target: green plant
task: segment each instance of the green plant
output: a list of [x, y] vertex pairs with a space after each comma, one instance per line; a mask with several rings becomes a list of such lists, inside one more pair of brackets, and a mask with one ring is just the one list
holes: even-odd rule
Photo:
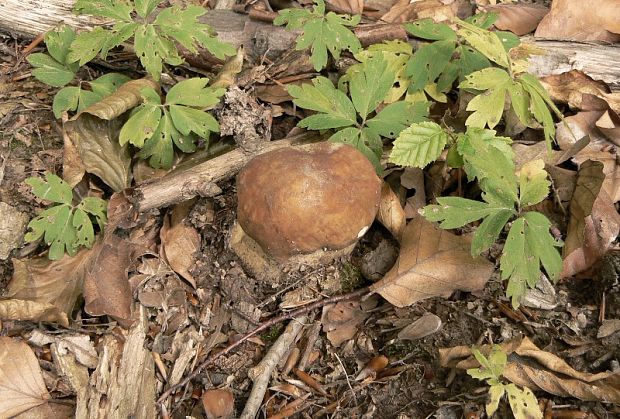
[[485, 382], [489, 385], [489, 400], [486, 405], [486, 415], [490, 417], [497, 411], [500, 401], [506, 394], [512, 411], [516, 419], [542, 419], [543, 416], [538, 405], [538, 401], [532, 391], [526, 387], [520, 388], [513, 383], [505, 384], [502, 379], [505, 367], [507, 363], [507, 355], [499, 345], [494, 345], [487, 359], [477, 348], [472, 348], [472, 352], [477, 360], [480, 364], [480, 368], [468, 369], [467, 373], [472, 377]]
[[325, 0], [314, 0], [315, 4], [312, 11], [305, 9], [285, 9], [279, 12], [279, 16], [274, 21], [275, 26], [286, 24], [287, 29], [302, 29], [302, 33], [297, 39], [296, 50], [302, 50], [310, 47], [311, 53], [310, 60], [317, 72], [327, 66], [328, 52], [337, 60], [343, 50], [348, 50], [354, 53], [362, 49], [358, 39], [348, 27], [355, 27], [360, 21], [361, 17], [357, 15], [352, 17], [331, 12], [325, 13]]
[[298, 122], [298, 126], [314, 130], [333, 129], [337, 131], [330, 137], [330, 141], [346, 143], [355, 146], [371, 161], [378, 171], [381, 171], [380, 159], [383, 151], [382, 138], [394, 138], [411, 123], [424, 120], [427, 114], [427, 105], [423, 102], [412, 103], [405, 101], [394, 102], [378, 110], [380, 106], [392, 88], [395, 80], [395, 73], [389, 69], [389, 65], [382, 54], [377, 54], [363, 63], [358, 71], [348, 78], [348, 91], [350, 98], [342, 91], [336, 88], [329, 79], [322, 77], [313, 78], [312, 85], [290, 86], [288, 90], [297, 106], [318, 112]]
[[156, 80], [160, 79], [163, 64], [180, 65], [183, 61], [174, 42], [177, 42], [192, 53], [197, 53], [199, 47], [203, 47], [218, 58], [223, 59], [236, 53], [234, 46], [218, 41], [211, 26], [198, 22], [198, 18], [206, 13], [206, 9], [199, 6], [191, 5], [183, 9], [177, 6], [167, 7], [156, 13], [157, 6], [164, 0], [77, 0], [74, 10], [79, 13], [112, 19], [114, 23], [110, 30], [99, 26], [90, 31], [79, 34], [72, 43], [67, 57], [69, 61], [84, 65], [98, 55], [104, 60], [110, 50], [133, 37], [133, 45], [136, 53], [147, 72]]
[[144, 102], [137, 107], [122, 128], [119, 135], [119, 141], [121, 145], [129, 143], [141, 149], [137, 156], [143, 158], [149, 158], [150, 165], [155, 168], [170, 168], [173, 160], [173, 144], [182, 151], [188, 153], [195, 151], [196, 147], [195, 141], [197, 136], [208, 140], [210, 132], [219, 132], [219, 125], [216, 118], [204, 111], [216, 105], [226, 89], [207, 87], [208, 78], [191, 78], [176, 84], [169, 91], [162, 105], [160, 96], [153, 88], [145, 88], [140, 91]]
[[50, 246], [48, 257], [53, 260], [61, 259], [66, 251], [71, 256], [75, 255], [81, 246], [91, 247], [94, 241], [93, 217], [102, 231], [106, 221], [106, 200], [94, 197], [86, 197], [82, 199], [75, 206], [72, 189], [69, 185], [56, 175], [46, 172], [45, 181], [39, 178], [33, 177], [28, 178], [25, 182], [30, 185], [35, 196], [43, 200], [50, 201], [57, 204], [45, 210], [31, 220], [28, 226], [31, 230], [24, 236], [27, 243], [43, 238], [46, 244]]

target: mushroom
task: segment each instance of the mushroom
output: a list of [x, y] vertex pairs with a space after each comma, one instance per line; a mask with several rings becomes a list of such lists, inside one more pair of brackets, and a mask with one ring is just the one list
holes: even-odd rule
[[347, 145], [323, 142], [305, 146], [281, 148], [255, 157], [240, 172], [237, 178], [237, 193], [238, 197], [237, 220], [231, 234], [231, 246], [251, 273], [276, 280], [286, 268], [294, 268], [302, 264], [314, 266], [350, 253], [358, 239], [366, 232], [372, 223], [378, 210], [381, 193], [381, 182], [372, 165], [365, 156], [356, 149]]

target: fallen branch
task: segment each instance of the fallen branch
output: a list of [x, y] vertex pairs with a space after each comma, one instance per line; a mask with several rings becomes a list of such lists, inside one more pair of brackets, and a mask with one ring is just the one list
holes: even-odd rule
[[203, 369], [212, 364], [220, 357], [232, 351], [253, 336], [275, 325], [291, 319], [299, 318], [318, 308], [321, 308], [327, 305], [350, 300], [360, 297], [368, 293], [369, 289], [366, 287], [359, 290], [317, 301], [295, 310], [280, 315], [262, 323], [254, 329], [244, 335], [238, 340], [232, 343], [210, 356], [181, 381], [164, 392], [159, 398], [157, 402], [161, 404], [173, 393], [182, 388], [198, 375]]

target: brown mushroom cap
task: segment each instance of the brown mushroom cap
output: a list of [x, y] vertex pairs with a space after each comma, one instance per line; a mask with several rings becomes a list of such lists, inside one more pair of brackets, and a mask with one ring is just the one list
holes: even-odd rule
[[276, 259], [282, 260], [294, 254], [310, 253], [323, 248], [341, 249], [351, 244], [361, 236], [373, 221], [378, 209], [381, 192], [381, 182], [372, 165], [363, 154], [351, 146], [324, 142], [304, 147], [278, 149], [255, 157], [242, 169], [237, 178], [238, 208], [237, 219], [244, 231], [260, 245], [265, 252]]

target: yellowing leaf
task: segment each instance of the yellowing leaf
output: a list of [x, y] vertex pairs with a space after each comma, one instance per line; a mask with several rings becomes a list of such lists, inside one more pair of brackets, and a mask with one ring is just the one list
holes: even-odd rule
[[533, 393], [529, 388], [525, 387], [522, 390], [513, 384], [509, 384], [505, 386], [505, 388], [507, 394], [511, 409], [516, 419], [542, 419], [543, 415], [538, 405], [538, 401]]
[[538, 203], [545, 199], [549, 193], [550, 182], [547, 178], [547, 172], [544, 170], [545, 164], [542, 159], [538, 159], [529, 162], [523, 165], [519, 173], [520, 193], [519, 200], [522, 207], [530, 206]]
[[440, 229], [419, 216], [411, 221], [404, 230], [401, 245], [401, 253], [395, 266], [387, 273], [383, 279], [371, 286], [371, 290], [379, 294], [393, 304], [399, 307], [410, 305], [420, 300], [436, 296], [449, 296], [453, 291], [458, 290], [470, 291], [482, 289], [493, 271], [493, 264], [481, 258], [474, 259], [470, 255], [470, 239], [467, 235], [457, 236]]

